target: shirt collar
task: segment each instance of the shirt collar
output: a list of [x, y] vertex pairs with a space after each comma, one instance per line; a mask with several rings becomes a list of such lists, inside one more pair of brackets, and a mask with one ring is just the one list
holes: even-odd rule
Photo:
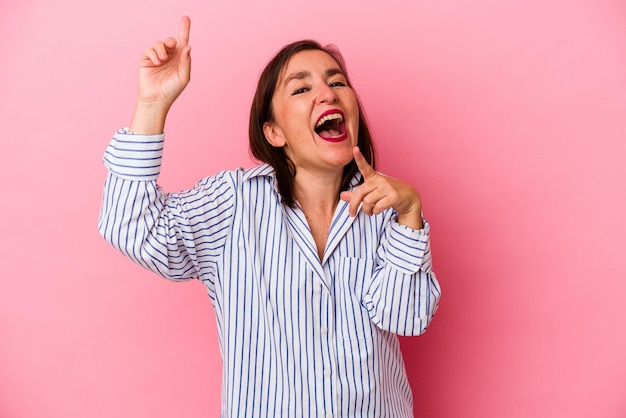
[[[275, 169], [270, 165], [266, 163], [263, 163], [255, 167], [249, 169], [245, 171], [243, 178], [244, 181], [248, 181], [254, 178], [259, 177], [265, 177], [270, 180], [273, 187], [277, 193], [279, 193], [277, 184], [276, 177]], [[348, 190], [352, 190], [362, 183], [362, 174], [359, 172], [357, 172], [350, 181], [349, 184]]]
[[272, 185], [276, 193], [280, 196], [276, 179], [275, 170], [272, 166], [266, 163], [263, 163], [255, 167], [245, 170], [243, 177], [243, 181], [245, 182], [249, 181], [258, 177], [265, 177]]

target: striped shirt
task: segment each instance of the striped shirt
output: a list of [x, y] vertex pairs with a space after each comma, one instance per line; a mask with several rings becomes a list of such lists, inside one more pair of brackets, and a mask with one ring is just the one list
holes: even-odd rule
[[[99, 222], [100, 233], [127, 257], [166, 278], [181, 281], [197, 278], [205, 285], [215, 311], [223, 366], [221, 402], [221, 417], [412, 417], [412, 396], [396, 334], [417, 336], [425, 331], [436, 310], [440, 295], [440, 287], [432, 270], [428, 222], [422, 230], [413, 230], [397, 223], [392, 209], [371, 217], [360, 211], [355, 218], [348, 215], [348, 203], [339, 200], [321, 261], [302, 209], [281, 205], [272, 166], [264, 164], [252, 168], [220, 172], [197, 183], [192, 189], [177, 193], [164, 193], [156, 183], [160, 170], [164, 135], [135, 135], [118, 130], [103, 157], [108, 170]], [[353, 179], [351, 189], [358, 184], [359, 175]]]

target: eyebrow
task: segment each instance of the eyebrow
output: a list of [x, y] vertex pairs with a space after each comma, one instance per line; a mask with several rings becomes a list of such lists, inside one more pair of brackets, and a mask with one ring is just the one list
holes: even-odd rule
[[[300, 80], [305, 79], [311, 77], [311, 73], [308, 71], [300, 71], [290, 75], [285, 79], [284, 84], [286, 86], [293, 80]], [[325, 74], [325, 78], [329, 78], [334, 75], [339, 74], [344, 75], [344, 73], [341, 69], [337, 67], [326, 69]]]

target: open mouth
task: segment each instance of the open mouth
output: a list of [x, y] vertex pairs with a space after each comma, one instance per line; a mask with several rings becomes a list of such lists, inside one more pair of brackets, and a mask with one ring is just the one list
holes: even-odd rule
[[340, 142], [347, 138], [347, 132], [345, 128], [344, 113], [337, 109], [324, 112], [319, 118], [315, 127], [315, 132], [324, 140], [332, 142]]

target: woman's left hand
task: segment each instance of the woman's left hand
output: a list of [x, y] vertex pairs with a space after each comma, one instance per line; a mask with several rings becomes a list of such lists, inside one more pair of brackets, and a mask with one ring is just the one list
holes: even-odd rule
[[399, 180], [385, 176], [375, 171], [368, 163], [360, 151], [358, 147], [354, 147], [353, 152], [356, 164], [364, 179], [363, 183], [352, 191], [345, 191], [340, 194], [341, 199], [349, 203], [349, 215], [355, 217], [359, 206], [362, 202], [362, 209], [368, 216], [379, 214], [385, 209], [392, 208], [398, 213], [397, 222], [413, 229], [423, 229], [421, 210], [421, 202], [418, 192], [410, 185]]

